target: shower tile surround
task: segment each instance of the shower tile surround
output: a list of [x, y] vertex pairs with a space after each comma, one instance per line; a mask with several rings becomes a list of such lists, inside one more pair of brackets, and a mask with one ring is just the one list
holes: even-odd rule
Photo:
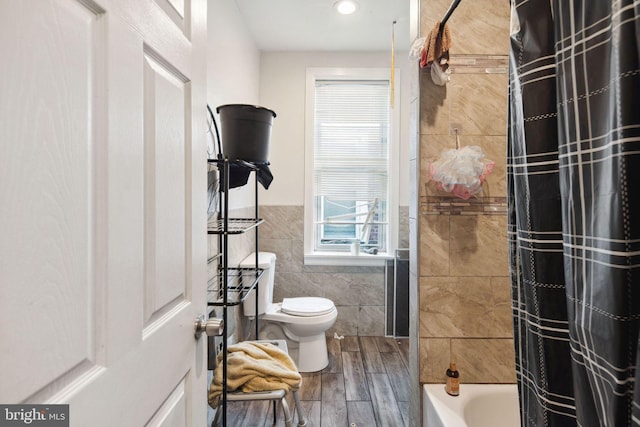
[[[509, 32], [509, 4], [500, 0], [488, 0], [481, 2], [461, 2], [448, 22], [453, 41], [451, 51], [451, 81], [444, 87], [436, 86], [431, 80], [428, 70], [420, 70], [420, 121], [418, 197], [418, 237], [419, 261], [418, 276], [419, 323], [418, 334], [420, 383], [440, 383], [450, 360], [457, 363], [462, 383], [515, 383], [515, 373], [508, 265], [506, 222], [506, 133]], [[445, 149], [455, 148], [456, 139], [452, 128], [459, 128], [461, 145], [478, 145], [496, 165], [484, 186], [480, 196], [466, 201], [437, 190], [428, 180], [427, 167]], [[444, 15], [451, 0], [420, 0], [420, 34], [425, 36]]]

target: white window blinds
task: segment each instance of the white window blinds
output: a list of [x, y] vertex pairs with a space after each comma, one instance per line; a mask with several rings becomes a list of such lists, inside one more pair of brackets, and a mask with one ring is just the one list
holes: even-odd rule
[[337, 200], [386, 200], [388, 184], [389, 134], [389, 81], [316, 80], [315, 99], [314, 183], [316, 196], [327, 196]]

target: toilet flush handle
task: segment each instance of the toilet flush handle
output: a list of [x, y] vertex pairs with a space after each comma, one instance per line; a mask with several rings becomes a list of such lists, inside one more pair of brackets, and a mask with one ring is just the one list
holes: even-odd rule
[[195, 338], [198, 339], [203, 332], [208, 336], [218, 336], [222, 335], [224, 328], [224, 323], [223, 319], [214, 318], [206, 319], [206, 315], [202, 314], [195, 319], [194, 324], [195, 334]]

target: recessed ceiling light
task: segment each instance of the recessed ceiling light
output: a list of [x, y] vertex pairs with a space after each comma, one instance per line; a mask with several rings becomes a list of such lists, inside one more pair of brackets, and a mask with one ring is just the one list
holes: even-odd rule
[[356, 1], [352, 0], [339, 0], [334, 3], [334, 6], [339, 13], [342, 14], [346, 15], [354, 13], [357, 9], [358, 8], [358, 4]]

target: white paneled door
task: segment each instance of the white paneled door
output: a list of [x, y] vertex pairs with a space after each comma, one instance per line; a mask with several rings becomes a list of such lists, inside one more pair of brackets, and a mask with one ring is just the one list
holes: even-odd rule
[[206, 310], [206, 84], [206, 0], [0, 0], [0, 404], [25, 403], [69, 403], [71, 426], [201, 426], [206, 424], [206, 338], [194, 338], [194, 318]]

